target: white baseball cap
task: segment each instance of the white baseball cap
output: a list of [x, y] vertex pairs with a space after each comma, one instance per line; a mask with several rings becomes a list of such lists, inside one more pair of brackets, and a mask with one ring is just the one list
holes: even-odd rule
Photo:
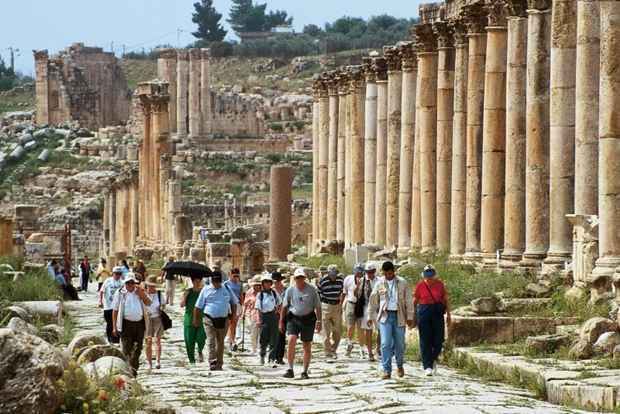
[[376, 267], [374, 263], [370, 263], [370, 262], [366, 264], [365, 270], [368, 271], [376, 271]]
[[306, 276], [305, 272], [303, 268], [297, 268], [294, 272], [294, 278], [303, 277], [305, 278]]

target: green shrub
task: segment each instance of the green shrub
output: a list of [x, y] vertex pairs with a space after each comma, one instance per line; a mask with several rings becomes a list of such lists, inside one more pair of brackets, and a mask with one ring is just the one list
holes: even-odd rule
[[348, 274], [352, 273], [352, 268], [346, 264], [344, 259], [342, 256], [330, 255], [325, 255], [323, 256], [314, 256], [310, 257], [300, 256], [295, 257], [295, 261], [303, 266], [312, 268], [317, 269], [321, 266], [327, 266], [332, 264], [336, 265], [341, 273]]
[[29, 271], [15, 284], [11, 278], [4, 277], [0, 278], [0, 302], [31, 301], [62, 300], [63, 296], [62, 292], [58, 287], [56, 283], [47, 273], [46, 269], [42, 269], [35, 271]]

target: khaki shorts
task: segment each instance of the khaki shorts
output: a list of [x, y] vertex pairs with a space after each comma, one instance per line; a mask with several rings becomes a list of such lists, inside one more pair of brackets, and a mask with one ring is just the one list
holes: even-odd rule
[[162, 336], [164, 331], [161, 319], [161, 317], [150, 318], [150, 323], [147, 327], [145, 334], [145, 337], [160, 337]]
[[356, 304], [346, 300], [345, 304], [344, 315], [345, 323], [347, 327], [351, 327], [355, 325], [359, 325], [361, 318], [357, 318], [355, 315], [355, 308]]

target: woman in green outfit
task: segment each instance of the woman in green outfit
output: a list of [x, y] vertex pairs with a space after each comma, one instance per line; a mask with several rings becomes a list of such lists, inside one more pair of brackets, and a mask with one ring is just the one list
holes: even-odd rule
[[185, 307], [184, 322], [184, 337], [188, 359], [191, 364], [195, 364], [195, 348], [198, 344], [198, 358], [199, 362], [204, 362], [203, 351], [206, 340], [206, 334], [201, 320], [199, 327], [193, 327], [193, 311], [197, 300], [203, 286], [202, 280], [202, 276], [192, 275], [191, 277], [192, 287], [185, 290], [180, 305], [181, 307]]

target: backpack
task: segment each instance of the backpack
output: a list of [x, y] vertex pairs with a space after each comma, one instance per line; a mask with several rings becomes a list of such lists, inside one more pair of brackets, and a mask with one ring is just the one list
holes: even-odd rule
[[[270, 289], [271, 294], [273, 297], [277, 308], [277, 293], [272, 289]], [[260, 296], [260, 300], [261, 308], [263, 308], [263, 305], [264, 291], [261, 291], [259, 295]]]
[[355, 303], [354, 312], [356, 318], [362, 318], [364, 314], [364, 308], [366, 303], [366, 297], [364, 293], [366, 281], [366, 279], [364, 276], [361, 289], [361, 293], [357, 299], [357, 302]]

